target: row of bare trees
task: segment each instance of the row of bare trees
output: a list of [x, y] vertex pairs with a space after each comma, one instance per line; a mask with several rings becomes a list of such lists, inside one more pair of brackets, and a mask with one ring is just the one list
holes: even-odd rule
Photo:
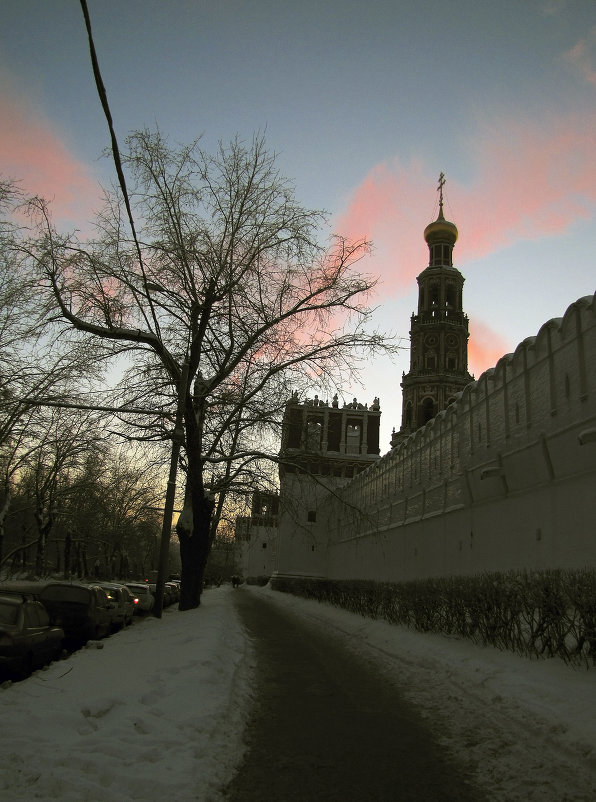
[[6, 510], [0, 572], [2, 576], [53, 576], [97, 578], [145, 578], [156, 564], [161, 523], [161, 504], [163, 500], [163, 478], [147, 465], [140, 467], [127, 449], [116, 449], [90, 435], [85, 419], [77, 421], [86, 428], [73, 430], [73, 415], [54, 412], [47, 417], [53, 428], [44, 441], [38, 443], [11, 486], [11, 505]]

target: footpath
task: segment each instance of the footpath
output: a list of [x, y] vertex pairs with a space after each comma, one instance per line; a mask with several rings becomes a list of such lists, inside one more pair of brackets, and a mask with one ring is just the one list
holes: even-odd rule
[[261, 595], [242, 588], [234, 593], [234, 604], [256, 652], [256, 702], [247, 725], [248, 749], [241, 767], [225, 791], [225, 799], [235, 802], [270, 799], [279, 802], [341, 800], [388, 802], [478, 802], [486, 798], [472, 787], [462, 768], [452, 764], [412, 705], [407, 702], [396, 683], [380, 672], [373, 662], [347, 648], [335, 632], [269, 602]]

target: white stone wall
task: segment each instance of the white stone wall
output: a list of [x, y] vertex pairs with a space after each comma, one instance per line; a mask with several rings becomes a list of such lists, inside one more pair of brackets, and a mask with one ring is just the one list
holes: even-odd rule
[[[560, 567], [573, 568], [596, 564], [596, 440], [580, 445], [579, 434], [596, 429], [596, 296], [580, 299], [569, 307], [563, 318], [548, 321], [534, 338], [527, 339], [462, 392], [454, 404], [348, 484], [339, 497], [317, 493], [317, 521], [308, 531], [307, 543], [318, 559], [300, 560], [297, 542], [305, 537], [288, 523], [281, 535], [279, 573], [325, 575], [334, 578], [364, 578], [393, 581], [431, 576], [466, 574], [495, 570]], [[300, 494], [309, 492], [305, 483]]]
[[269, 527], [251, 525], [249, 540], [240, 541], [239, 558], [242, 576], [246, 578], [253, 578], [271, 575], [275, 569], [277, 561], [278, 527]]

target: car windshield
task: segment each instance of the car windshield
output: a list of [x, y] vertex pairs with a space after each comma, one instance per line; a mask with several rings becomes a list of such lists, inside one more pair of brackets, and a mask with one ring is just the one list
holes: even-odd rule
[[18, 612], [19, 606], [12, 603], [4, 601], [0, 599], [0, 624], [4, 624], [13, 625], [17, 623]]

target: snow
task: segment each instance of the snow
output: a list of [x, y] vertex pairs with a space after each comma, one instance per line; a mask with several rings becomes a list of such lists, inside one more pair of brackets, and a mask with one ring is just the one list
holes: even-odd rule
[[294, 615], [307, 617], [314, 625], [332, 629], [351, 649], [373, 660], [395, 680], [432, 727], [446, 750], [470, 772], [489, 799], [503, 801], [579, 802], [596, 799], [596, 670], [572, 668], [557, 660], [534, 660], [438, 635], [417, 633], [379, 621], [371, 621], [326, 605], [259, 588], [225, 586], [204, 592], [200, 609], [181, 613], [169, 608], [160, 620], [148, 618], [37, 673], [25, 681], [0, 688], [0, 796], [9, 802], [40, 800], [104, 801], [112, 792], [121, 800], [215, 802], [244, 755], [242, 728], [253, 702], [251, 678], [255, 667], [253, 648], [232, 606], [235, 593], [257, 593]]

